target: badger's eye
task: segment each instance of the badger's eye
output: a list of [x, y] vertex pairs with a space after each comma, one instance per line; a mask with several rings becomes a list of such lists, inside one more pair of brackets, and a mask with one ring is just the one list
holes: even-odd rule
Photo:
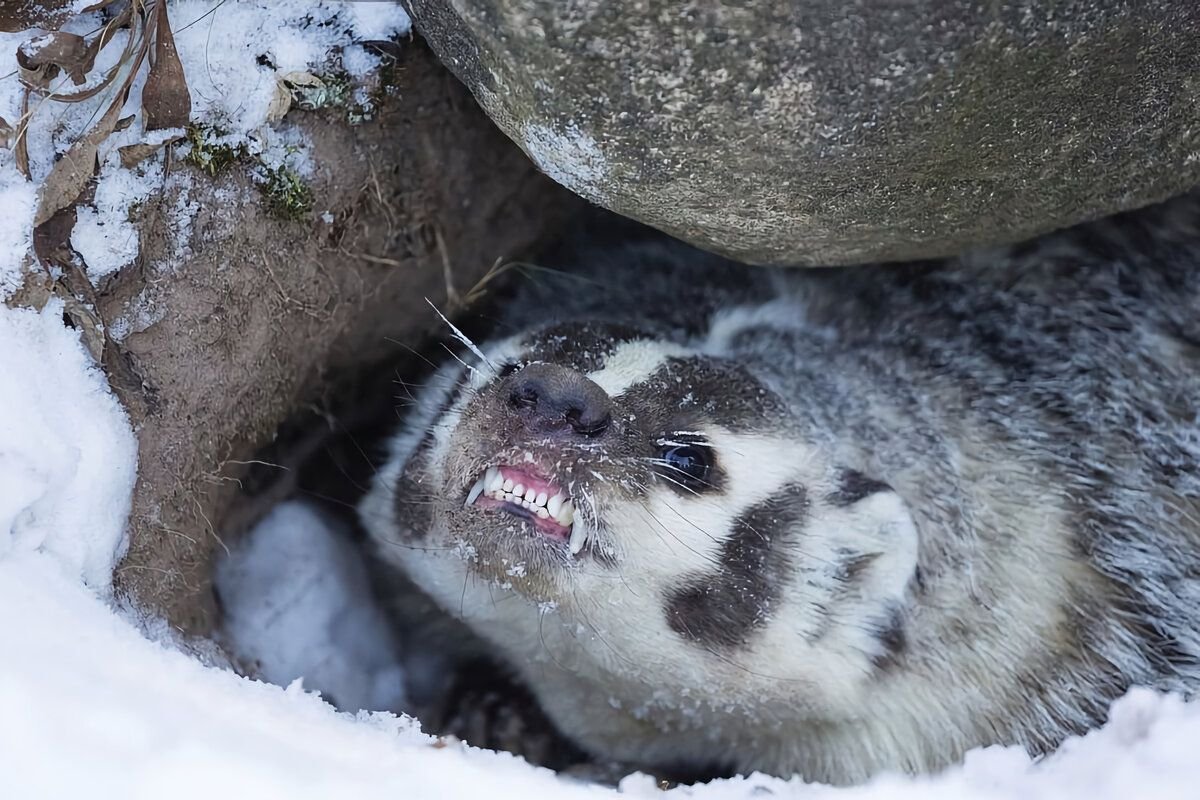
[[703, 445], [695, 444], [667, 443], [662, 446], [660, 461], [661, 473], [668, 481], [676, 482], [693, 491], [700, 491], [711, 486], [709, 481], [713, 459], [711, 450]]

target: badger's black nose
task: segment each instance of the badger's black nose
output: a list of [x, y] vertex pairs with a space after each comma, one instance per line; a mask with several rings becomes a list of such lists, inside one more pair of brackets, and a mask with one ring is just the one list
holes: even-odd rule
[[612, 405], [610, 398], [602, 388], [582, 374], [572, 369], [551, 364], [534, 363], [507, 377], [501, 390], [506, 392], [509, 405], [519, 413], [530, 431], [540, 433], [563, 432], [570, 431], [577, 435], [592, 438], [602, 435], [610, 426]]

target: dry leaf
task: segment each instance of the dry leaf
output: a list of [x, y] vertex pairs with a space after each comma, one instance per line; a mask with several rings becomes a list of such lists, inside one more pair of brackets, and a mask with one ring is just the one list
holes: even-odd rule
[[282, 119], [290, 110], [292, 103], [292, 95], [291, 91], [281, 79], [276, 81], [275, 91], [266, 113], [266, 122], [273, 123]]
[[156, 29], [152, 61], [142, 95], [146, 131], [186, 127], [189, 123], [191, 110], [191, 99], [182, 65], [177, 52], [167, 16], [166, 3], [161, 0], [155, 4]]
[[22, 118], [18, 125], [16, 144], [14, 148], [14, 159], [17, 167], [21, 174], [28, 180], [31, 176], [28, 151], [28, 139], [26, 132], [28, 126], [30, 91], [27, 86], [22, 93]]
[[62, 301], [64, 313], [69, 317], [72, 324], [80, 333], [81, 341], [95, 361], [99, 363], [103, 356], [106, 339], [103, 323], [94, 310], [70, 295], [60, 291], [58, 295]]
[[27, 265], [24, 269], [22, 282], [4, 303], [11, 308], [28, 308], [41, 312], [53, 295], [51, 278], [45, 270], [33, 268]]
[[39, 262], [44, 266], [53, 266], [65, 269], [71, 262], [73, 255], [70, 240], [74, 228], [77, 222], [77, 211], [73, 206], [60, 210], [44, 223], [36, 227], [33, 232], [33, 250]]
[[95, 174], [98, 147], [116, 128], [127, 93], [122, 91], [93, 129], [74, 143], [62, 157], [57, 161], [40, 189], [38, 207], [34, 222], [35, 227], [45, 223], [59, 211], [73, 204]]
[[12, 147], [12, 142], [15, 132], [12, 126], [2, 117], [0, 117], [0, 148], [8, 149]]
[[160, 142], [140, 143], [120, 147], [118, 150], [122, 166], [128, 169], [134, 167], [142, 161], [158, 152], [166, 146], [182, 140], [185, 136], [181, 134], [164, 139]]
[[311, 93], [320, 91], [326, 87], [326, 83], [321, 79], [310, 73], [302, 71], [293, 71], [277, 77], [276, 88], [266, 116], [266, 121], [275, 122], [283, 118], [290, 110], [295, 100], [308, 97]]
[[325, 82], [318, 77], [310, 73], [302, 71], [291, 71], [283, 75], [278, 79], [284, 84], [293, 89], [301, 88], [308, 89], [319, 89], [325, 87]]
[[19, 32], [34, 28], [49, 30], [55, 29], [73, 15], [73, 0], [0, 0], [0, 32], [11, 33]]
[[18, 65], [27, 84], [45, 88], [57, 75], [60, 69], [68, 75], [77, 86], [86, 82], [86, 73], [94, 67], [95, 54], [83, 37], [75, 34], [58, 31], [36, 37], [20, 45], [16, 54]]

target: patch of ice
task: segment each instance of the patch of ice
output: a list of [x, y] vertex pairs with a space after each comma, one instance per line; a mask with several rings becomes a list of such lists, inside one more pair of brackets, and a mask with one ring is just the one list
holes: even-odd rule
[[317, 691], [343, 710], [401, 711], [407, 707], [404, 672], [398, 659], [398, 648], [385, 617], [371, 595], [367, 570], [347, 531], [306, 503], [291, 501], [279, 505], [217, 566], [216, 585], [225, 615], [225, 631], [231, 650], [241, 659], [256, 666], [263, 679], [284, 687], [301, 679], [306, 689]]

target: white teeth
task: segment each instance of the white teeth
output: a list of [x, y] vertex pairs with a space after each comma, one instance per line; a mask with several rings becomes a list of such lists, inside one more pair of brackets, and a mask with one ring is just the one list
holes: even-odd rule
[[574, 520], [573, 507], [572, 501], [567, 500], [562, 505], [558, 513], [554, 515], [558, 523], [564, 526], [571, 526]]
[[572, 555], [577, 555], [583, 548], [587, 540], [587, 529], [582, 519], [576, 521], [572, 524], [569, 544], [569, 548]]
[[470, 506], [475, 502], [484, 489], [484, 479], [479, 479], [474, 484], [470, 490], [466, 499], [465, 506]]
[[565, 497], [561, 491], [549, 497], [547, 492], [529, 488], [506, 477], [499, 467], [489, 467], [471, 488], [465, 505], [472, 505], [481, 494], [499, 501], [511, 503], [533, 512], [541, 519], [552, 519], [560, 525], [571, 528], [570, 542], [571, 552], [577, 554], [587, 542], [587, 532], [582, 522], [576, 523], [573, 502]]

